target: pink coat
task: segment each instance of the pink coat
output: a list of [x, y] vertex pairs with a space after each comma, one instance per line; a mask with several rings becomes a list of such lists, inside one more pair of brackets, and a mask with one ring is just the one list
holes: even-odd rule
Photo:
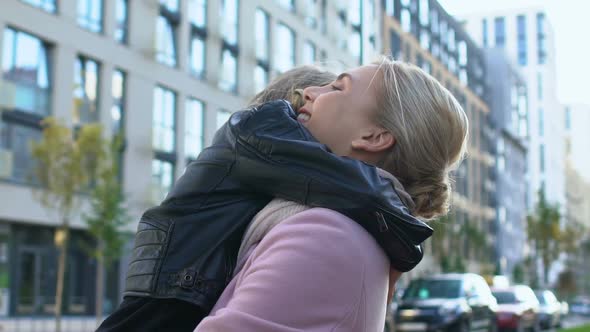
[[389, 269], [389, 262], [385, 254], [372, 237], [358, 224], [340, 213], [322, 208], [313, 208], [289, 217], [269, 231], [258, 244], [250, 249], [243, 267], [228, 285], [208, 317], [201, 322], [194, 332], [227, 331], [253, 332], [336, 331], [382, 332], [384, 327]]

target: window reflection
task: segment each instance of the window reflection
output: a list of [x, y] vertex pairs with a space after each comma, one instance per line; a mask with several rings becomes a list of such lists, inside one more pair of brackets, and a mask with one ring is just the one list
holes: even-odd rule
[[156, 60], [161, 63], [172, 67], [176, 66], [176, 50], [175, 31], [175, 27], [169, 18], [161, 15], [157, 18], [156, 31]]
[[204, 77], [205, 67], [205, 42], [200, 35], [194, 33], [191, 38], [189, 62], [191, 73], [200, 78]]
[[303, 64], [312, 64], [316, 62], [316, 49], [315, 45], [311, 42], [306, 40], [303, 46]]
[[220, 18], [222, 23], [221, 26], [223, 39], [230, 45], [237, 45], [238, 16], [238, 0], [222, 0], [221, 7]]
[[256, 11], [256, 56], [258, 60], [264, 61], [268, 61], [269, 55], [269, 18], [267, 13], [259, 7]]
[[115, 12], [116, 19], [116, 25], [114, 35], [115, 40], [121, 43], [127, 43], [128, 17], [128, 4], [127, 0], [116, 0], [116, 14]]
[[260, 65], [257, 65], [254, 72], [254, 78], [255, 92], [257, 93], [263, 90], [268, 84], [268, 70]]
[[44, 10], [51, 13], [55, 13], [56, 11], [56, 0], [20, 0], [26, 3]]
[[231, 50], [226, 48], [222, 53], [222, 59], [221, 63], [222, 67], [221, 72], [221, 79], [219, 83], [219, 88], [225, 91], [232, 92], [237, 92], [237, 61], [236, 57]]
[[207, 0], [189, 0], [189, 8], [188, 12], [189, 22], [194, 26], [203, 28], [206, 27], [207, 4]]
[[93, 32], [102, 32], [103, 0], [78, 0], [77, 12], [78, 16], [77, 19], [79, 26]]
[[217, 129], [221, 128], [229, 119], [230, 118], [232, 113], [230, 111], [223, 109], [219, 109], [217, 112], [216, 122], [217, 126]]
[[173, 182], [174, 175], [173, 168], [174, 164], [169, 161], [154, 159], [152, 162], [152, 201], [155, 203], [159, 203], [165, 198], [171, 187]]
[[276, 31], [275, 48], [275, 69], [281, 73], [294, 67], [295, 65], [295, 35], [294, 31], [287, 26], [282, 23], [279, 23]]
[[98, 93], [99, 68], [99, 64], [95, 61], [83, 56], [78, 56], [74, 65], [74, 85], [73, 96], [74, 100], [73, 115], [73, 124], [78, 125], [99, 121], [98, 108], [98, 101], [97, 97]]
[[176, 94], [172, 91], [161, 87], [156, 87], [154, 93], [153, 119], [152, 126], [152, 137], [153, 149], [164, 152], [174, 152], [175, 146], [175, 141], [174, 137], [175, 129]]
[[185, 113], [185, 156], [189, 159], [196, 159], [203, 148], [204, 144], [204, 103], [201, 101], [190, 97], [187, 102]]
[[112, 78], [112, 92], [113, 104], [111, 110], [112, 131], [114, 135], [115, 134], [121, 133], [123, 129], [122, 124], [124, 124], [124, 113], [125, 91], [125, 73], [120, 70], [114, 70]]
[[7, 28], [4, 32], [2, 65], [3, 97], [0, 101], [0, 106], [5, 108], [16, 109], [21, 111], [45, 116], [50, 114], [50, 101], [51, 93], [49, 64], [49, 46], [38, 38], [23, 32]]

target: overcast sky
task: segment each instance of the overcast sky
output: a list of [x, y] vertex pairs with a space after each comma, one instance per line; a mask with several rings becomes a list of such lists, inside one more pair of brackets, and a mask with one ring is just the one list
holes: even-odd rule
[[438, 0], [451, 15], [463, 15], [473, 12], [505, 8], [521, 8], [529, 6], [541, 6], [545, 8], [549, 20], [554, 28], [555, 36], [558, 88], [557, 93], [561, 103], [583, 103], [590, 106], [590, 1], [586, 0], [496, 0], [492, 1], [480, 0]]

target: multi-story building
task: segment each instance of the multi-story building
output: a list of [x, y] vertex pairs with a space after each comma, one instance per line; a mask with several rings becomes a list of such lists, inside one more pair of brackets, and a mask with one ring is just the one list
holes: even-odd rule
[[[453, 199], [452, 214], [449, 224], [441, 226], [447, 228], [447, 250], [462, 259], [467, 259], [467, 268], [471, 271], [490, 271], [490, 264], [480, 264], [476, 262], [492, 262], [496, 259], [493, 254], [495, 241], [494, 183], [493, 133], [489, 121], [489, 92], [486, 85], [486, 65], [484, 55], [463, 29], [460, 23], [448, 14], [436, 0], [386, 0], [384, 4], [383, 23], [383, 46], [384, 52], [393, 54], [394, 58], [414, 63], [435, 77], [448, 89], [452, 92], [467, 113], [470, 123], [469, 157], [464, 161], [456, 172], [456, 181]], [[418, 268], [431, 269], [435, 263], [423, 263]], [[481, 242], [472, 237], [475, 233], [484, 235]]]
[[543, 190], [548, 202], [557, 203], [563, 208], [565, 204], [565, 156], [563, 112], [556, 95], [556, 68], [554, 32], [543, 8], [528, 8], [520, 10], [513, 9], [465, 15], [465, 27], [479, 45], [485, 48], [490, 47], [503, 48], [511, 61], [518, 64], [528, 84], [529, 118], [528, 116], [530, 141], [528, 156], [528, 178], [530, 187], [527, 201], [529, 210], [534, 208], [539, 190]]
[[[590, 183], [590, 155], [588, 152], [588, 142], [590, 142], [590, 131], [587, 129], [590, 128], [590, 106], [582, 104], [571, 104], [564, 107], [566, 141], [565, 145], [566, 155], [566, 160], [570, 162], [570, 167], [577, 171], [584, 180]], [[590, 219], [587, 224], [590, 225]]]
[[526, 234], [527, 198], [528, 185], [526, 181], [528, 138], [528, 128], [527, 85], [518, 68], [504, 56], [504, 50], [500, 48], [488, 48], [484, 50], [486, 60], [487, 78], [490, 94], [491, 121], [496, 132], [496, 217], [496, 241], [495, 245], [500, 271], [503, 275], [512, 275], [513, 268], [522, 261], [525, 254]]
[[[352, 3], [320, 0], [141, 0], [3, 0], [0, 12], [0, 62], [3, 66], [0, 81], [0, 292], [0, 315], [31, 315], [52, 313], [54, 304], [56, 265], [55, 232], [58, 222], [31, 195], [32, 184], [29, 174], [32, 163], [28, 142], [41, 137], [40, 119], [52, 115], [73, 126], [99, 121], [111, 132], [123, 131], [126, 140], [122, 176], [130, 214], [138, 219], [142, 211], [160, 201], [187, 164], [210, 142], [217, 128], [226, 121], [232, 111], [239, 109], [275, 75], [297, 65], [323, 61], [342, 66], [353, 66], [371, 60], [380, 49], [375, 0], [360, 0]], [[64, 314], [93, 313], [95, 264], [77, 244], [89, 241], [82, 218], [77, 215], [71, 223], [73, 229], [65, 295]], [[108, 304], [117, 305], [126, 264], [123, 258], [118, 270], [111, 270], [107, 282]]]

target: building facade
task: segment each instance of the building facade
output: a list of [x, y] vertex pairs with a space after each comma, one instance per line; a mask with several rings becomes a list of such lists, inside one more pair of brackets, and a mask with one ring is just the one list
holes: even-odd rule
[[[494, 212], [495, 182], [493, 148], [494, 133], [490, 125], [489, 91], [486, 85], [486, 65], [484, 55], [463, 29], [460, 23], [448, 14], [437, 1], [425, 0], [385, 0], [383, 18], [383, 47], [385, 53], [390, 53], [397, 59], [414, 63], [439, 80], [457, 99], [467, 113], [470, 123], [470, 137], [468, 149], [469, 156], [454, 174], [456, 180], [449, 223], [440, 225], [444, 229], [447, 253], [452, 253], [460, 260], [465, 260], [469, 271], [488, 271], [495, 260], [494, 249], [495, 237]], [[431, 261], [420, 264], [414, 274], [431, 271], [438, 264]], [[431, 245], [429, 254], [440, 258], [441, 253], [433, 252]], [[475, 234], [480, 235], [479, 240], [474, 242]]]
[[466, 29], [478, 44], [484, 48], [492, 47], [503, 48], [510, 61], [519, 65], [528, 85], [529, 116], [528, 118], [530, 138], [528, 156], [528, 181], [530, 185], [527, 202], [529, 210], [534, 208], [539, 190], [543, 190], [548, 201], [559, 204], [563, 209], [565, 205], [565, 166], [564, 121], [563, 110], [557, 99], [556, 77], [555, 42], [553, 29], [543, 8], [526, 8], [528, 9], [498, 11], [472, 14], [464, 17]]
[[527, 236], [526, 232], [527, 200], [529, 186], [527, 182], [528, 121], [527, 85], [518, 68], [508, 60], [504, 54], [504, 50], [500, 48], [488, 48], [484, 50], [486, 60], [487, 78], [490, 94], [491, 121], [496, 134], [496, 168], [496, 240], [495, 247], [498, 260], [499, 272], [510, 277], [515, 266], [525, 258]]
[[[159, 202], [190, 160], [194, 159], [232, 112], [239, 109], [275, 75], [297, 65], [324, 62], [336, 70], [370, 61], [381, 48], [377, 15], [379, 9], [374, 0], [360, 0], [355, 2], [316, 0], [141, 0], [4, 0], [0, 12], [0, 62], [3, 66], [0, 81], [0, 230], [0, 315], [35, 315], [52, 314], [54, 307], [56, 252], [53, 242], [57, 223], [55, 216], [46, 212], [32, 195], [33, 182], [29, 176], [32, 165], [29, 142], [41, 137], [40, 119], [53, 115], [72, 127], [99, 121], [111, 133], [124, 133], [126, 144], [123, 161], [122, 180], [131, 216], [136, 220], [145, 209]], [[78, 245], [71, 243], [64, 304], [64, 314], [89, 314], [93, 312], [95, 264]], [[107, 280], [107, 311], [118, 303], [126, 265], [124, 257]], [[82, 218], [77, 216], [72, 220], [73, 234], [72, 243], [90, 243]], [[134, 230], [137, 221], [129, 226]]]

